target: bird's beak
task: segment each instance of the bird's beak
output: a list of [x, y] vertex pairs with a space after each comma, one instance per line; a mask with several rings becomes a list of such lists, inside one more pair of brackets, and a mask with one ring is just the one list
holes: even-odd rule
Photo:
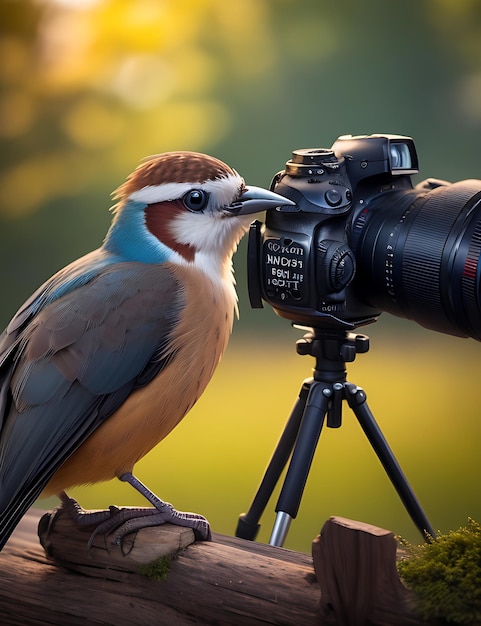
[[257, 213], [283, 206], [296, 206], [294, 202], [276, 193], [258, 187], [248, 186], [242, 193], [238, 199], [225, 209], [232, 215], [244, 215]]

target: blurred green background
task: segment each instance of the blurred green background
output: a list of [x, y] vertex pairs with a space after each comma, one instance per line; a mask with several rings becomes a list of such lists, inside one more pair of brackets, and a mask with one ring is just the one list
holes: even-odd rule
[[[395, 133], [413, 136], [418, 150], [422, 179], [429, 176], [451, 180], [481, 177], [481, 4], [476, 0], [341, 0], [334, 2], [315, 0], [0, 0], [0, 319], [2, 327], [36, 287], [64, 264], [100, 245], [109, 223], [110, 194], [144, 156], [169, 150], [188, 149], [212, 153], [237, 169], [250, 184], [268, 186], [273, 174], [282, 168], [294, 148], [329, 146], [340, 133]], [[304, 379], [309, 376], [313, 362], [295, 354], [294, 341], [302, 335], [268, 309], [252, 312], [247, 298], [244, 241], [235, 258], [241, 316], [226, 354], [209, 388], [190, 414], [169, 437], [137, 465], [136, 474], [160, 495], [182, 509], [205, 513], [218, 533], [234, 534], [239, 513], [247, 509]], [[370, 406], [435, 528], [444, 532], [464, 524], [468, 515], [481, 520], [480, 477], [479, 343], [423, 330], [414, 323], [383, 314], [376, 324], [364, 330], [371, 336], [371, 351], [349, 367], [349, 379], [366, 389]], [[383, 526], [417, 543], [420, 538], [349, 409], [345, 408], [343, 428], [323, 431], [298, 517], [292, 526], [285, 546], [305, 552], [329, 515], [341, 515]], [[72, 491], [86, 508], [144, 503], [131, 488], [116, 482]], [[260, 540], [267, 542], [274, 517], [275, 498], [264, 515]]]

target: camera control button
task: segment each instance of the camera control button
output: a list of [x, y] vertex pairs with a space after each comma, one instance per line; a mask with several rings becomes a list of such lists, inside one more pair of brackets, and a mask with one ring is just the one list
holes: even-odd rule
[[327, 190], [324, 195], [326, 201], [330, 206], [334, 207], [339, 206], [342, 202], [342, 196], [339, 190], [334, 188]]

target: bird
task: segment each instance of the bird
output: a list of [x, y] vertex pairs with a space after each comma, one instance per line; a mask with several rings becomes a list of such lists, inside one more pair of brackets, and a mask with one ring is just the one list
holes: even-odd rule
[[[141, 161], [114, 193], [113, 219], [101, 246], [56, 272], [19, 309], [0, 337], [0, 550], [4, 546], [20, 519], [37, 498], [57, 495], [66, 502], [68, 488], [119, 478], [144, 495], [153, 506], [120, 518], [127, 529], [169, 521], [192, 527], [201, 539], [209, 539], [211, 530], [204, 516], [179, 512], [152, 493], [133, 473], [134, 465], [172, 431], [197, 401], [210, 380], [227, 345], [238, 305], [231, 258], [256, 213], [295, 203], [267, 189], [247, 185], [237, 171], [215, 157], [196, 152], [176, 151], [154, 155]], [[102, 518], [105, 529], [111, 529], [115, 506]], [[87, 513], [73, 500], [79, 521]]]

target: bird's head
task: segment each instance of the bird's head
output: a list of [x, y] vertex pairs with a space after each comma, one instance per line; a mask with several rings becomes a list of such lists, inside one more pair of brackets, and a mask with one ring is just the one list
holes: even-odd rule
[[191, 152], [169, 152], [145, 159], [139, 166], [116, 191], [115, 219], [105, 241], [105, 247], [131, 260], [150, 262], [174, 261], [180, 263], [194, 263], [207, 269], [222, 268], [228, 265], [238, 243], [252, 220], [252, 214], [279, 206], [294, 203], [274, 193], [257, 187], [248, 187], [241, 176], [233, 169], [221, 161], [208, 155]]

